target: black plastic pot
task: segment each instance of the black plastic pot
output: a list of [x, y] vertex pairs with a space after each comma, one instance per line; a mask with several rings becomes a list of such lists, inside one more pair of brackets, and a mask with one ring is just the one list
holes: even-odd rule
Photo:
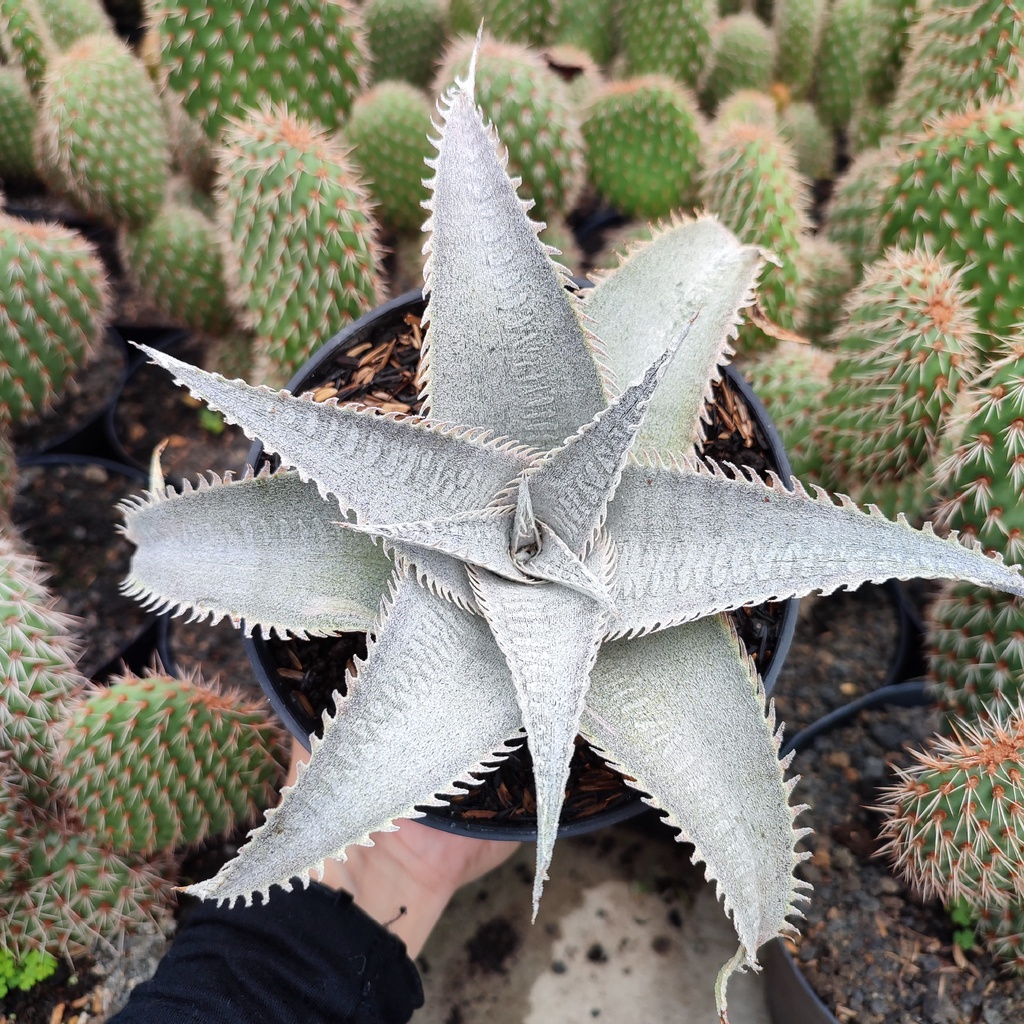
[[[364, 342], [374, 342], [403, 325], [407, 314], [422, 315], [426, 302], [418, 290], [399, 296], [345, 328], [318, 350], [286, 386], [296, 394], [315, 388], [325, 377], [324, 367], [332, 361], [338, 349], [346, 350]], [[279, 676], [266, 638], [255, 632], [243, 642], [256, 677], [275, 710], [292, 734], [308, 748], [311, 735], [319, 725], [319, 719], [301, 706], [292, 695], [292, 688]], [[730, 367], [725, 370], [728, 382], [747, 404], [770, 462], [783, 479], [789, 479], [790, 467], [780, 439], [763, 406], [740, 375]], [[526, 825], [518, 827], [484, 821], [455, 821], [427, 808], [425, 823], [440, 828], [482, 838], [528, 840], [536, 839], [535, 829]], [[792, 640], [798, 612], [798, 601], [788, 600], [780, 604], [774, 640], [763, 674], [765, 688], [770, 691], [777, 678]], [[593, 831], [649, 810], [638, 794], [625, 805], [596, 813], [585, 819], [560, 825], [559, 835], [566, 836]], [[258, 440], [250, 451], [248, 465], [258, 468], [267, 460]]]

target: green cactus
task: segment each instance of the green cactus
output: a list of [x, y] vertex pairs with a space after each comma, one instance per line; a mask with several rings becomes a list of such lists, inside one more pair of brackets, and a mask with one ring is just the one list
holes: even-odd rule
[[834, 353], [813, 346], [783, 339], [773, 351], [762, 353], [743, 363], [743, 374], [765, 406], [785, 445], [794, 476], [805, 483], [818, 483], [821, 477], [823, 458], [813, 439], [813, 431], [820, 418], [823, 401], [831, 385], [830, 375], [836, 360]]
[[973, 907], [993, 907], [1024, 899], [1024, 704], [1012, 704], [995, 711], [987, 723], [960, 723], [951, 737], [934, 737], [923, 751], [914, 751], [915, 763], [907, 769], [897, 769], [898, 782], [883, 793], [885, 851], [902, 875], [926, 898], [939, 897], [946, 903], [961, 901]]
[[63, 194], [91, 215], [111, 223], [144, 223], [155, 215], [162, 204], [170, 173], [170, 147], [159, 98], [142, 65], [117, 38], [105, 34], [83, 38], [50, 62], [41, 99], [37, 145], [40, 174], [52, 189]]
[[[1024, 338], [1019, 337], [997, 349], [984, 376], [978, 379], [968, 392], [958, 431], [960, 442], [953, 453], [938, 467], [936, 489], [943, 498], [939, 516], [943, 524], [977, 539], [987, 549], [1003, 552], [1011, 562], [1024, 558], [1024, 504], [1019, 499], [1024, 478]], [[930, 668], [940, 706], [951, 723], [964, 716], [981, 717], [998, 696], [1019, 694], [1024, 673], [1024, 611], [1017, 602], [978, 588], [957, 587], [946, 590], [934, 607], [928, 637]]]
[[552, 40], [556, 35], [564, 0], [481, 0], [482, 17], [487, 33], [498, 39], [533, 46], [540, 46]]
[[400, 79], [421, 87], [428, 86], [434, 74], [435, 63], [447, 37], [447, 11], [443, 0], [366, 0], [361, 11], [371, 63], [373, 80]]
[[21, 68], [32, 93], [38, 97], [41, 91], [43, 79], [50, 60], [59, 51], [37, 0], [0, 0], [0, 49], [13, 64]]
[[896, 182], [899, 163], [899, 152], [893, 147], [888, 146], [877, 150], [868, 150], [858, 156], [837, 180], [824, 214], [822, 231], [826, 238], [840, 246], [849, 258], [857, 281], [860, 277], [864, 267], [875, 261], [883, 252], [882, 235], [882, 222], [888, 190]]
[[836, 344], [831, 335], [837, 324], [844, 300], [856, 284], [854, 267], [843, 249], [823, 235], [818, 234], [805, 237], [801, 243], [802, 276], [804, 291], [798, 324], [798, 330], [812, 342], [822, 347], [831, 348]]
[[557, 253], [552, 253], [552, 258], [558, 263], [566, 267], [572, 275], [579, 275], [582, 269], [583, 255], [572, 230], [564, 220], [557, 220], [545, 225], [539, 235], [541, 242], [553, 248]]
[[544, 48], [542, 55], [546, 65], [552, 71], [565, 83], [572, 105], [579, 110], [585, 109], [597, 91], [605, 81], [605, 77], [589, 52], [572, 43], [559, 42]]
[[9, 516], [17, 489], [17, 458], [5, 424], [0, 423], [0, 524]]
[[82, 825], [107, 848], [147, 855], [162, 849], [197, 843], [251, 818], [272, 799], [280, 769], [274, 757], [278, 736], [261, 707], [238, 693], [220, 693], [195, 678], [181, 679], [159, 673], [139, 678], [129, 674], [88, 692], [70, 705], [60, 744], [61, 775], [68, 799]]
[[244, 117], [246, 111], [272, 104], [287, 104], [299, 118], [315, 120], [330, 130], [341, 126], [357, 94], [363, 90], [368, 69], [363, 35], [355, 12], [342, 0], [324, 3], [313, 0], [243, 0], [233, 3], [210, 3], [205, 0], [150, 0], [149, 21], [156, 33], [164, 79], [169, 87], [182, 96], [185, 109], [200, 122], [211, 139], [218, 139], [231, 119]]
[[717, 17], [717, 0], [646, 0], [641, 2], [623, 4], [619, 11], [619, 25], [627, 72], [633, 76], [655, 73], [668, 75], [681, 84], [695, 90], [700, 86], [712, 53], [711, 32]]
[[361, 168], [376, 207], [375, 212], [381, 222], [399, 232], [418, 232], [427, 216], [421, 204], [429, 195], [423, 183], [425, 158], [432, 154], [427, 138], [430, 129], [432, 108], [425, 94], [406, 82], [384, 81], [357, 98], [345, 130], [345, 137], [353, 146], [352, 158]]
[[[508, 174], [522, 178], [520, 196], [535, 200], [534, 218], [545, 220], [568, 213], [579, 196], [584, 180], [584, 145], [578, 115], [572, 103], [567, 86], [537, 52], [526, 46], [485, 37], [481, 42], [475, 76], [476, 100], [508, 149]], [[435, 92], [438, 96], [468, 71], [474, 40], [462, 38], [448, 49], [435, 81]]]
[[70, 375], [90, 357], [102, 334], [110, 303], [110, 292], [103, 267], [92, 246], [76, 232], [54, 225], [30, 223], [0, 213], [0, 280], [4, 280], [4, 316], [0, 318], [0, 423], [29, 418], [48, 409]]
[[717, 108], [712, 126], [714, 131], [735, 123], [746, 123], [759, 124], [774, 129], [778, 122], [778, 110], [775, 99], [768, 93], [755, 90], [744, 89], [736, 92], [725, 99]]
[[586, 4], [567, 2], [563, 4], [555, 38], [561, 43], [571, 44], [587, 52], [600, 67], [609, 67], [616, 53], [616, 0], [593, 0]]
[[778, 116], [778, 129], [780, 137], [791, 146], [799, 173], [812, 181], [825, 180], [833, 178], [835, 166], [835, 142], [833, 133], [823, 125], [813, 105], [807, 101], [799, 101], [789, 104]]
[[36, 0], [59, 50], [65, 50], [79, 39], [89, 35], [107, 33], [113, 35], [113, 24], [99, 0]]
[[9, 754], [5, 804], [12, 786], [28, 801], [45, 806], [53, 789], [58, 723], [71, 693], [84, 682], [75, 669], [76, 643], [71, 632], [72, 620], [55, 610], [55, 599], [45, 587], [42, 564], [16, 541], [14, 531], [8, 522], [0, 531], [0, 677], [5, 681], [0, 696], [0, 735], [4, 750]]
[[222, 254], [214, 224], [201, 212], [182, 202], [168, 202], [154, 219], [141, 228], [123, 232], [120, 239], [122, 262], [133, 281], [164, 314], [198, 331], [216, 334], [224, 332], [232, 324], [232, 314], [228, 300]]
[[[759, 125], [738, 123], [716, 131], [707, 154], [700, 197], [707, 211], [715, 214], [745, 242], [758, 245], [770, 251], [777, 262], [767, 265], [758, 285], [758, 302], [764, 315], [784, 330], [794, 329], [801, 301], [801, 240], [807, 233], [810, 198], [806, 182], [798, 176], [791, 150], [772, 129]], [[775, 342], [750, 323], [741, 328], [737, 351], [750, 351], [771, 347]]]
[[1012, 99], [1019, 94], [1024, 74], [1021, 69], [1024, 46], [1024, 19], [1017, 4], [999, 0], [974, 0], [969, 2], [928, 6], [911, 28], [906, 60], [900, 75], [890, 114], [890, 130], [897, 136], [918, 132], [936, 115], [956, 112], [966, 103], [979, 104]]
[[452, 36], [475, 35], [484, 16], [483, 9], [483, 0], [449, 0], [449, 25]]
[[855, 157], [868, 150], [881, 147], [887, 135], [889, 120], [889, 108], [885, 106], [875, 106], [866, 97], [862, 97], [855, 106], [847, 130], [847, 146], [850, 157]]
[[865, 99], [874, 107], [885, 106], [892, 98], [907, 49], [910, 28], [917, 16], [918, 0], [871, 0], [871, 7], [861, 51], [865, 81]]
[[743, 12], [722, 18], [712, 27], [712, 49], [710, 69], [705, 75], [701, 96], [706, 108], [713, 110], [727, 97], [741, 89], [767, 90], [771, 84], [775, 57], [775, 38], [771, 29], [754, 14]]
[[682, 86], [663, 75], [651, 75], [607, 84], [596, 94], [586, 112], [583, 128], [590, 177], [598, 192], [626, 216], [650, 219], [666, 216], [675, 209], [692, 207], [697, 195], [700, 164], [702, 122], [695, 98]]
[[809, 96], [815, 67], [816, 57], [828, 8], [827, 0], [775, 0], [772, 23], [776, 40], [775, 79], [788, 87], [791, 97], [795, 100], [804, 100]]
[[264, 108], [227, 132], [221, 156], [221, 188], [218, 217], [223, 230], [226, 274], [245, 325], [255, 331], [257, 356], [266, 379], [282, 386], [314, 350], [347, 323], [376, 306], [380, 292], [377, 228], [365, 193], [340, 142], [321, 128], [276, 108]]
[[990, 104], [941, 117], [903, 150], [895, 181], [886, 194], [881, 243], [906, 248], [923, 243], [944, 254], [948, 261], [964, 267], [963, 284], [974, 293], [981, 327], [992, 339], [1008, 335], [1016, 325], [1024, 322], [1024, 238], [1019, 225], [1024, 213], [1024, 179], [1021, 173], [1024, 105]]
[[815, 104], [822, 122], [830, 128], [841, 129], [849, 123], [854, 109], [863, 92], [864, 84], [861, 54], [861, 46], [870, 17], [870, 0], [833, 0], [826, 17], [818, 51], [814, 84]]
[[1019, 976], [1024, 976], [1024, 900], [1015, 899], [1003, 907], [985, 907], [979, 913], [976, 928], [978, 935], [993, 955], [1003, 963], [1007, 969]]
[[830, 450], [825, 486], [851, 495], [858, 501], [875, 503], [891, 516], [902, 510], [884, 506], [896, 495], [896, 484], [930, 468], [958, 396], [976, 372], [979, 334], [974, 309], [962, 285], [962, 272], [927, 251], [904, 252], [892, 249], [868, 269], [862, 282], [848, 297], [835, 338], [839, 355], [821, 419], [819, 448]]
[[33, 138], [37, 119], [35, 103], [22, 70], [15, 66], [0, 66], [0, 180], [11, 181], [31, 179], [36, 176]]

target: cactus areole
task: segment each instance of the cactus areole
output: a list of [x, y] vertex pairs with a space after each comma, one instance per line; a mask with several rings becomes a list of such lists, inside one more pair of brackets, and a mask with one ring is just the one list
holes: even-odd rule
[[721, 1021], [727, 1021], [726, 984], [735, 970], [755, 966], [758, 947], [776, 935], [790, 933], [807, 885], [794, 878], [799, 837], [774, 716], [760, 680], [723, 611], [893, 577], [954, 577], [1024, 595], [1024, 576], [978, 548], [797, 487], [693, 459], [711, 383], [730, 356], [741, 309], [750, 304], [761, 255], [709, 217], [671, 224], [580, 297], [570, 291], [504, 169], [496, 134], [485, 126], [474, 99], [473, 63], [441, 103], [428, 211], [427, 330], [420, 372], [425, 415], [415, 416], [311, 400], [210, 374], [149, 348], [148, 355], [191, 391], [278, 455], [283, 469], [174, 493], [154, 466], [149, 494], [126, 504], [124, 533], [136, 547], [126, 589], [152, 604], [298, 636], [362, 629], [373, 636], [307, 765], [238, 855], [213, 878], [188, 887], [195, 896], [230, 903], [306, 882], [325, 862], [439, 803], [507, 754], [509, 741], [526, 731], [533, 754], [538, 823], [535, 914], [552, 854], [575, 736], [580, 733], [659, 807], [715, 881], [739, 936], [739, 949], [720, 972], [716, 993]]

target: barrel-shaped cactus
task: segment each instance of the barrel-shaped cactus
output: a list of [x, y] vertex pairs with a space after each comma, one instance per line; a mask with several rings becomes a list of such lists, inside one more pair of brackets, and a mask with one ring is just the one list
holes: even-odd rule
[[376, 306], [380, 294], [379, 257], [376, 225], [366, 193], [340, 141], [319, 127], [278, 108], [263, 108], [228, 132], [221, 156], [221, 187], [218, 216], [222, 229], [226, 273], [243, 323], [255, 333], [262, 374], [279, 385], [286, 382], [312, 351], [349, 322]]
[[383, 81], [357, 98], [345, 130], [345, 137], [353, 146], [352, 159], [362, 169], [362, 176], [374, 201], [376, 217], [385, 225], [406, 233], [418, 232], [427, 216], [421, 205], [429, 196], [424, 183], [424, 159], [432, 154], [427, 137], [430, 130], [432, 108], [425, 94], [406, 82]]
[[220, 693], [197, 678], [185, 679], [154, 673], [143, 678], [128, 675], [114, 680], [109, 686], [95, 688], [72, 703], [63, 726], [60, 747], [61, 774], [69, 803], [82, 823], [104, 847], [143, 854], [197, 842], [247, 820], [270, 802], [280, 769], [274, 756], [277, 734], [260, 705], [238, 693]]
[[[566, 85], [535, 50], [524, 45], [484, 38], [479, 47], [475, 76], [476, 99], [486, 118], [492, 122], [508, 152], [508, 174], [521, 179], [520, 195], [535, 202], [534, 216], [541, 220], [567, 214], [579, 196], [584, 180], [584, 147], [579, 118]], [[447, 51], [435, 80], [435, 92], [439, 95], [467, 72], [474, 43], [471, 38], [456, 41]]]
[[943, 116], [903, 150], [893, 184], [886, 193], [881, 239], [884, 244], [908, 248], [922, 243], [942, 252], [947, 260], [964, 268], [963, 284], [974, 293], [980, 325], [993, 339], [1006, 336], [1024, 320], [1024, 233], [1019, 229], [1024, 208], [1024, 183], [1021, 172], [1024, 160], [1024, 105], [995, 103]]
[[42, 91], [37, 142], [40, 172], [51, 189], [63, 194], [89, 214], [111, 223], [143, 224], [154, 216], [161, 206], [170, 175], [170, 146], [160, 101], [144, 68], [120, 40], [105, 34], [85, 37], [50, 62]]
[[668, 215], [673, 210], [692, 207], [697, 197], [700, 168], [702, 121], [694, 96], [682, 86], [663, 75], [651, 75], [609, 83], [595, 94], [585, 114], [583, 128], [590, 178], [599, 193], [626, 216], [653, 219]]
[[186, 110], [201, 123], [212, 140], [220, 137], [229, 119], [242, 117], [247, 110], [270, 104], [286, 104], [300, 117], [316, 120], [329, 130], [342, 124], [357, 94], [364, 88], [368, 70], [364, 36], [356, 14], [344, 0], [289, 0], [244, 0], [238, 3], [209, 3], [205, 0], [151, 0], [149, 14], [159, 51], [163, 77], [168, 87], [181, 95]]
[[111, 298], [105, 272], [93, 247], [77, 232], [55, 225], [28, 222], [0, 213], [0, 277], [4, 282], [4, 316], [0, 318], [0, 422], [29, 418], [49, 408], [71, 374], [89, 359], [103, 332]]
[[434, 76], [436, 62], [447, 37], [447, 10], [443, 0], [366, 0], [361, 9], [373, 80], [400, 79], [425, 88]]

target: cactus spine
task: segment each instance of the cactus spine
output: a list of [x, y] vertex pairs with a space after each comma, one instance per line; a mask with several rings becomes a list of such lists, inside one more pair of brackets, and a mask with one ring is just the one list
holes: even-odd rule
[[70, 374], [90, 357], [104, 327], [111, 295], [103, 268], [91, 245], [74, 231], [53, 225], [31, 223], [0, 214], [0, 277], [5, 283], [5, 316], [0, 319], [0, 422], [31, 417], [49, 408]]
[[111, 223], [144, 223], [155, 215], [162, 203], [170, 174], [170, 148], [159, 100], [145, 70], [120, 41], [106, 34], [86, 37], [49, 63], [40, 107], [37, 149], [41, 173], [51, 189], [64, 194], [88, 213]]
[[237, 820], [248, 820], [271, 799], [278, 771], [273, 755], [276, 733], [257, 704], [244, 701], [239, 694], [220, 694], [197, 681], [155, 674], [142, 678], [127, 676], [92, 690], [71, 705], [62, 731], [60, 755], [62, 782], [82, 824], [104, 847], [146, 855], [179, 845], [192, 844], [226, 831]]
[[312, 350], [346, 324], [377, 305], [380, 288], [376, 228], [366, 196], [340, 143], [320, 128], [275, 108], [265, 108], [228, 132], [221, 156], [222, 185], [218, 216], [223, 230], [226, 273], [245, 323], [255, 332], [262, 372], [279, 385], [287, 381]]
[[347, 116], [356, 95], [363, 89], [368, 69], [363, 35], [356, 15], [343, 0], [291, 0], [286, 5], [274, 0], [242, 0], [236, 3], [209, 3], [205, 0], [151, 0], [150, 19], [158, 40], [161, 66], [166, 84], [182, 96], [185, 109], [200, 122], [211, 139], [218, 139], [230, 119], [243, 117], [246, 111], [271, 104], [286, 104], [300, 117], [314, 119], [328, 129], [338, 128]]
[[596, 93], [586, 112], [583, 127], [590, 177], [598, 192], [626, 216], [655, 219], [693, 204], [698, 188], [701, 118], [695, 99], [686, 89], [661, 74], [609, 83]]

